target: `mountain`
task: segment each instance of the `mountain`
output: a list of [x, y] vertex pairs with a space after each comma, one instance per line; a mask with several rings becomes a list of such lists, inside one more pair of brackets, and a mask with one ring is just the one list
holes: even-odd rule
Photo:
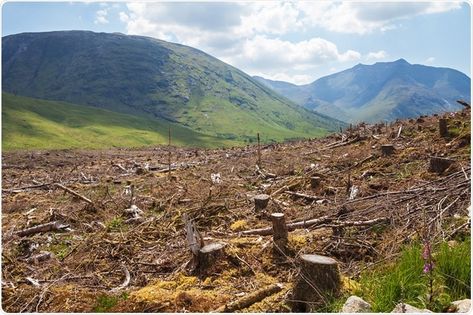
[[341, 122], [305, 109], [281, 96], [241, 71], [197, 49], [142, 36], [129, 36], [118, 33], [97, 33], [86, 31], [62, 31], [39, 33], [25, 33], [2, 37], [3, 90], [18, 95], [97, 107], [117, 112], [178, 123], [196, 132], [225, 139], [250, 142], [254, 140], [258, 131], [264, 141], [277, 141], [287, 139], [320, 136], [339, 128]]
[[391, 121], [400, 118], [408, 118], [461, 109], [463, 107], [456, 103], [456, 99], [465, 99], [469, 101], [471, 97], [470, 92], [471, 79], [459, 71], [447, 68], [441, 68], [412, 64], [403, 59], [392, 62], [379, 62], [372, 65], [365, 65], [359, 64], [352, 68], [319, 79], [309, 84], [299, 86], [284, 82], [267, 80], [260, 77], [255, 78], [272, 89], [306, 108], [349, 122], [365, 121], [372, 122], [384, 120]]
[[121, 147], [137, 147], [168, 143], [168, 126], [172, 131], [172, 145], [178, 145], [208, 147], [218, 147], [236, 145], [235, 141], [219, 139], [211, 136], [200, 134], [178, 124], [161, 119], [152, 119], [144, 117], [118, 113], [93, 107], [55, 101], [49, 101], [14, 95], [7, 93], [2, 93], [2, 150], [7, 151], [14, 149], [36, 148], [41, 149], [88, 148]]

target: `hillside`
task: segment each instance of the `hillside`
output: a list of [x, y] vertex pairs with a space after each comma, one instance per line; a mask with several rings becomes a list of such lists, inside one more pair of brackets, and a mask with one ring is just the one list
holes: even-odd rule
[[[257, 168], [258, 146], [218, 149], [171, 148], [172, 172], [168, 172], [168, 147], [158, 147], [141, 149], [24, 151], [3, 152], [2, 158], [2, 308], [7, 312], [154, 312], [239, 312], [259, 313], [302, 311], [339, 313], [343, 303], [354, 293], [370, 303], [372, 312], [391, 312], [399, 302], [438, 312], [454, 312], [452, 301], [471, 298], [471, 234], [469, 209], [471, 204], [471, 112], [466, 109], [458, 113], [404, 120], [385, 125], [362, 125], [322, 138], [261, 146], [261, 165]], [[300, 262], [304, 254], [319, 254], [341, 271], [339, 290], [331, 296], [320, 285], [337, 283], [336, 277], [317, 281], [303, 276], [308, 268]], [[287, 235], [273, 236], [272, 223], [283, 213]], [[301, 306], [294, 289], [307, 282], [312, 285], [303, 290], [311, 299]], [[439, 118], [446, 119], [448, 135], [439, 136]], [[323, 276], [328, 267], [318, 265], [315, 274]], [[321, 301], [314, 288], [325, 297]]]
[[254, 140], [257, 132], [261, 133], [266, 141], [278, 141], [286, 139], [320, 136], [339, 129], [341, 122], [306, 110], [277, 94], [244, 73], [197, 49], [146, 37], [81, 31], [64, 31], [41, 33], [25, 33], [2, 37], [2, 75], [4, 91], [20, 95], [50, 100], [64, 101], [76, 104], [98, 107], [118, 112], [152, 118], [161, 118], [181, 124], [197, 132], [221, 138], [248, 142]]
[[168, 143], [168, 128], [171, 127], [173, 145], [185, 145], [191, 147], [214, 147], [234, 144], [234, 142], [197, 133], [178, 124], [157, 118], [152, 119], [113, 112], [88, 106], [83, 106], [62, 102], [42, 100], [2, 93], [2, 150], [7, 151], [15, 149], [50, 149], [135, 147], [162, 145]]
[[458, 71], [447, 68], [439, 68], [420, 65], [413, 65], [401, 59], [393, 62], [379, 62], [372, 65], [364, 65], [360, 64], [350, 69], [321, 78], [309, 84], [299, 86], [283, 82], [267, 80], [259, 77], [257, 79], [276, 91], [309, 109], [349, 122], [357, 122], [361, 121], [374, 122], [385, 120], [392, 121], [396, 119], [408, 118], [462, 109], [455, 101], [461, 99], [470, 100], [470, 78]]

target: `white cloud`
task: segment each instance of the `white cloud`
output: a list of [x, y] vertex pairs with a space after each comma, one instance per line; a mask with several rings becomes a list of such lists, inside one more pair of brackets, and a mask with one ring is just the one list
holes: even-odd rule
[[94, 24], [108, 24], [109, 22], [107, 18], [108, 13], [108, 9], [103, 9], [96, 11], [96, 15], [95, 17]]
[[414, 17], [420, 15], [439, 13], [461, 8], [462, 2], [453, 2], [448, 2], [366, 2], [362, 3], [350, 2], [337, 3], [325, 2], [320, 3], [308, 2], [302, 2], [298, 3], [298, 7], [304, 14], [304, 24], [322, 27], [333, 32], [363, 34], [370, 33], [374, 31], [379, 31], [384, 32], [396, 28], [396, 22], [400, 20]]
[[[300, 34], [315, 34], [320, 33], [320, 28], [333, 32], [357, 34], [361, 35], [376, 32], [387, 32], [398, 27], [403, 20], [420, 15], [440, 13], [461, 8], [461, 2], [386, 2], [381, 3], [369, 2], [330, 2], [324, 1], [262, 2], [209, 2], [205, 3], [161, 2], [134, 2], [126, 4], [128, 12], [120, 11], [118, 17], [126, 26], [128, 34], [144, 35], [188, 45], [202, 50], [251, 74], [259, 74], [272, 79], [286, 78], [289, 82], [300, 83], [310, 79], [319, 67], [324, 67], [326, 71], [333, 67], [340, 69], [340, 64], [347, 65], [362, 58], [361, 53], [348, 49], [340, 52], [336, 43], [311, 35], [307, 35], [308, 39], [301, 38]], [[388, 54], [383, 50], [368, 53], [363, 58], [368, 60], [377, 60], [387, 58]], [[96, 23], [108, 23], [106, 9], [97, 11]]]
[[425, 63], [430, 64], [431, 64], [435, 61], [435, 57], [430, 57], [426, 59], [425, 62]]
[[383, 50], [380, 50], [376, 52], [369, 52], [367, 56], [366, 57], [367, 60], [375, 60], [384, 59], [388, 57], [388, 56], [387, 52]]

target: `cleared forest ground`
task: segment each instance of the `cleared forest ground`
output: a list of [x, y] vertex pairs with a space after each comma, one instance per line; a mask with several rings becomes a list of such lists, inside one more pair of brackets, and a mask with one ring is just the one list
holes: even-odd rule
[[[77, 150], [8, 152], [2, 155], [2, 306], [6, 312], [87, 312], [98, 311], [121, 312], [209, 312], [265, 287], [281, 282], [282, 290], [240, 311], [251, 312], [290, 311], [292, 284], [298, 269], [296, 256], [305, 253], [314, 253], [331, 257], [339, 262], [346, 291], [361, 271], [397, 258], [402, 245], [414, 240], [428, 227], [432, 240], [449, 240], [458, 233], [469, 234], [470, 176], [470, 111], [442, 115], [447, 119], [449, 136], [439, 136], [439, 116], [399, 121], [388, 125], [359, 125], [350, 130], [320, 139], [261, 146], [261, 168], [257, 168], [258, 146], [215, 150], [171, 148], [171, 176], [167, 173], [169, 148], [165, 147], [145, 149], [86, 151]], [[224, 244], [225, 256], [216, 266], [204, 274], [192, 274], [189, 262], [193, 257], [186, 240], [184, 214], [193, 222], [206, 244], [217, 242]], [[317, 222], [289, 232], [289, 248], [285, 261], [273, 259], [272, 235], [247, 230], [271, 227], [270, 213], [283, 212], [288, 223], [323, 218]], [[24, 235], [27, 228], [57, 221], [59, 230]], [[431, 156], [448, 158], [450, 165], [441, 172], [429, 170]], [[262, 193], [270, 195], [269, 205], [264, 210], [255, 210], [253, 197]], [[381, 145], [392, 144], [395, 151], [389, 155], [382, 154]], [[310, 187], [313, 176], [321, 178], [318, 188]], [[139, 214], [127, 211], [133, 204], [141, 210]], [[52, 253], [42, 261], [36, 255], [41, 253]]]

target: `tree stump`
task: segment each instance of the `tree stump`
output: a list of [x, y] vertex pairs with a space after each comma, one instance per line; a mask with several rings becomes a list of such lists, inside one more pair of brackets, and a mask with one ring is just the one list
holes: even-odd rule
[[321, 178], [317, 176], [313, 176], [314, 177], [311, 177], [310, 181], [311, 185], [311, 189], [312, 188], [314, 189], [319, 187], [321, 182]]
[[444, 118], [440, 118], [439, 121], [439, 132], [441, 137], [448, 137], [449, 133], [448, 132], [447, 119]]
[[212, 243], [202, 247], [198, 252], [197, 257], [196, 256], [197, 261], [196, 266], [197, 264], [196, 271], [200, 274], [207, 274], [211, 273], [213, 267], [219, 260], [223, 259], [224, 255], [224, 245], [219, 243]]
[[394, 152], [394, 146], [391, 144], [387, 144], [385, 145], [381, 145], [381, 151], [384, 156], [388, 156], [393, 154]]
[[327, 303], [329, 297], [335, 296], [339, 295], [341, 286], [341, 279], [338, 264], [334, 259], [324, 256], [312, 254], [306, 254], [300, 256], [300, 270], [299, 275], [296, 279], [294, 286], [292, 298], [292, 312], [314, 312], [323, 305]]
[[266, 208], [268, 204], [270, 197], [269, 195], [263, 194], [259, 194], [254, 197], [255, 209], [256, 210], [262, 210]]
[[288, 231], [285, 220], [285, 217], [283, 213], [272, 213], [271, 217], [273, 229], [273, 241], [274, 243], [273, 248], [273, 252], [276, 257], [285, 257], [287, 251], [288, 235]]
[[430, 157], [429, 173], [430, 172], [434, 172], [440, 174], [444, 172], [444, 171], [455, 161], [450, 159], [438, 157]]

